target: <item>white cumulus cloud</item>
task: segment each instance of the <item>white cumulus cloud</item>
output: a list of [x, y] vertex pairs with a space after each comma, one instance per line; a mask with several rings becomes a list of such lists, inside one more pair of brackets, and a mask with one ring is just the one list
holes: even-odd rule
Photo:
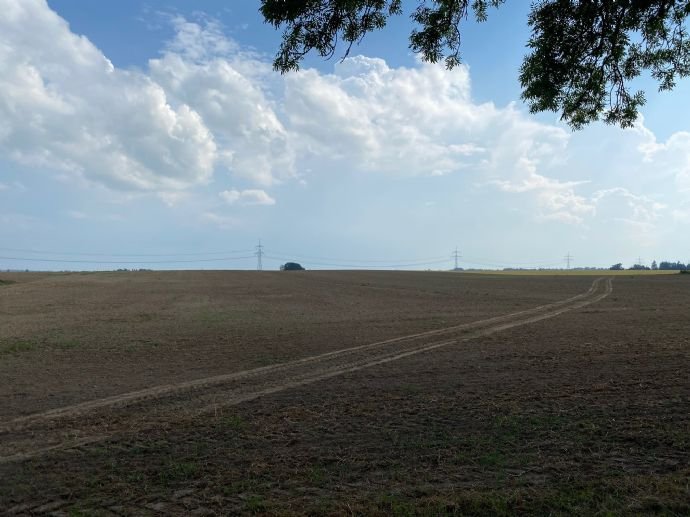
[[44, 0], [0, 0], [0, 100], [0, 151], [21, 163], [59, 169], [114, 188], [138, 190], [178, 189], [207, 181], [212, 174], [217, 150], [213, 137], [198, 113], [187, 104], [172, 104], [163, 88], [142, 73], [117, 69], [89, 40], [71, 32], [67, 23], [49, 8]]
[[391, 68], [381, 59], [356, 56], [337, 64], [333, 74], [322, 74], [314, 70], [307, 70], [287, 76], [284, 104], [289, 127], [300, 136], [298, 143], [301, 152], [343, 161], [350, 167], [373, 171], [383, 171], [399, 175], [446, 174], [476, 164], [486, 152], [485, 128], [495, 120], [497, 111], [491, 104], [476, 105], [471, 102], [468, 68], [462, 67], [449, 71], [437, 66], [424, 64], [414, 68]]
[[227, 204], [235, 204], [237, 203], [245, 205], [275, 205], [275, 200], [264, 191], [256, 189], [249, 189], [240, 191], [235, 189], [227, 190], [219, 193], [219, 195]]
[[[42, 0], [0, 0], [0, 152], [4, 158], [59, 171], [60, 177], [77, 178], [135, 195], [150, 191], [169, 206], [180, 206], [195, 185], [220, 190], [236, 181], [254, 188], [222, 190], [219, 197], [230, 205], [273, 205], [276, 201], [263, 189], [292, 180], [304, 184], [307, 176], [319, 174], [387, 174], [391, 179], [466, 174], [486, 197], [497, 191], [529, 201], [535, 221], [554, 221], [583, 226], [597, 219], [615, 221], [652, 233], [669, 205], [676, 220], [688, 210], [677, 199], [658, 201], [635, 193], [647, 191], [642, 180], [633, 186], [625, 184], [631, 173], [670, 179], [682, 197], [690, 190], [690, 132], [677, 132], [661, 143], [641, 120], [634, 129], [611, 136], [611, 142], [620, 144], [614, 164], [607, 151], [584, 145], [590, 155], [570, 156], [573, 141], [581, 138], [558, 125], [539, 122], [512, 104], [502, 107], [473, 100], [469, 68], [461, 65], [450, 71], [439, 65], [419, 63], [409, 67], [390, 67], [383, 59], [355, 56], [335, 65], [332, 74], [310, 69], [281, 76], [273, 72], [267, 59], [248, 51], [224, 34], [221, 26], [213, 20], [191, 21], [178, 16], [168, 17], [176, 35], [139, 71], [116, 68], [87, 38], [78, 35]], [[235, 222], [209, 211], [201, 219], [227, 228]], [[610, 184], [599, 183], [595, 176], [609, 173], [609, 169], [622, 171]]]
[[655, 135], [640, 122], [635, 129], [641, 136], [642, 140], [638, 147], [646, 162], [654, 165], [658, 172], [664, 176], [674, 177], [677, 188], [683, 192], [690, 192], [690, 132], [682, 131], [674, 133], [664, 142], [659, 142]]

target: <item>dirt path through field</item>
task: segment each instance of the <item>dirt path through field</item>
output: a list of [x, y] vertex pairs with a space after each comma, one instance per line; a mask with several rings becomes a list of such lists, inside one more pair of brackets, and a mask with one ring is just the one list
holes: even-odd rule
[[175, 421], [211, 413], [220, 414], [230, 406], [255, 399], [261, 396], [308, 384], [443, 347], [457, 344], [515, 327], [539, 321], [598, 302], [613, 292], [611, 278], [600, 278], [595, 280], [587, 292], [564, 300], [522, 311], [492, 318], [354, 347], [260, 368], [181, 383], [155, 387], [26, 416], [0, 424], [0, 463], [19, 461], [57, 450], [73, 449], [85, 444], [102, 441], [121, 433], [144, 430], [152, 427], [173, 425]]

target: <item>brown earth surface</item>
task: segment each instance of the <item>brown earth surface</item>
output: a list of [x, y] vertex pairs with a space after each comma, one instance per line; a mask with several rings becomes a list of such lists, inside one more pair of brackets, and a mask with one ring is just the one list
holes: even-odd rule
[[589, 277], [491, 276], [444, 273], [346, 272], [264, 273], [182, 272], [27, 276], [0, 274], [0, 279], [18, 282], [0, 286], [0, 441], [0, 507], [15, 513], [100, 514], [355, 513], [406, 514], [423, 513], [662, 513], [682, 515], [690, 512], [689, 467], [690, 407], [688, 302], [690, 279], [681, 275], [662, 277], [617, 277], [612, 284]]
[[159, 272], [58, 274], [54, 275], [3, 273], [0, 278], [18, 282], [0, 288], [0, 378], [5, 380], [0, 387], [0, 421], [12, 417], [148, 387], [243, 370], [371, 342], [477, 320], [536, 306], [580, 293], [589, 287], [592, 278], [567, 278], [554, 284], [545, 278], [513, 278], [433, 273], [395, 272]]

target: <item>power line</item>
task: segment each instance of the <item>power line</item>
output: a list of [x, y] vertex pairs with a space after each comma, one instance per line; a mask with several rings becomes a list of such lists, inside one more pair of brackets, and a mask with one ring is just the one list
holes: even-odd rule
[[10, 260], [34, 262], [67, 263], [96, 264], [164, 264], [187, 263], [212, 262], [249, 259], [253, 258], [252, 254], [248, 256], [213, 258], [202, 259], [184, 260], [147, 261], [95, 261], [85, 260], [63, 259], [15, 257], [0, 256], [0, 260]]
[[264, 250], [263, 252], [264, 247], [261, 243], [261, 241], [259, 238], [259, 243], [256, 247], [256, 251], [255, 254], [257, 257], [257, 269], [258, 271], [262, 271], [262, 258], [264, 254]]
[[464, 258], [462, 263], [477, 266], [482, 266], [495, 268], [512, 269], [516, 269], [518, 265], [525, 269], [544, 268], [551, 268], [562, 265], [562, 261], [547, 263], [501, 263], [481, 261], [474, 261]]
[[481, 265], [488, 265], [497, 267], [529, 266], [536, 266], [555, 265], [562, 264], [562, 260], [550, 259], [539, 262], [529, 261], [531, 262], [521, 262], [515, 261], [507, 262], [497, 261], [492, 259], [462, 256], [464, 257], [463, 262]]
[[[289, 261], [295, 259], [266, 254], [265, 246], [261, 245], [261, 254], [259, 258], [259, 246], [255, 247], [256, 251], [251, 255], [219, 257], [215, 258], [204, 258], [180, 260], [155, 260], [151, 261], [145, 260], [83, 260], [8, 256], [0, 256], [0, 260], [24, 261], [31, 262], [89, 264], [115, 265], [122, 264], [186, 264], [242, 260], [257, 257], [257, 269], [262, 266], [262, 259], [267, 258], [279, 261]], [[334, 262], [311, 261], [310, 263], [317, 266], [346, 267], [361, 269], [378, 269], [435, 265], [447, 262], [446, 257], [434, 260], [404, 261], [384, 264], [376, 263], [366, 263]], [[465, 259], [464, 263], [475, 265], [501, 268], [509, 265], [505, 263], [475, 262]], [[540, 264], [530, 264], [534, 267], [548, 267], [557, 265], [558, 263]]]
[[571, 262], [574, 258], [570, 253], [569, 251], [568, 253], [564, 258], [564, 259], [566, 262], [566, 268], [569, 269], [570, 269]]
[[[297, 254], [269, 248], [269, 252], [285, 257], [289, 257], [292, 259], [297, 259], [309, 261], [343, 262], [362, 263], [366, 264], [375, 263], [407, 262], [413, 260], [399, 259], [360, 259], [337, 257], [320, 257]], [[415, 259], [414, 262], [432, 262], [444, 260], [444, 256], [434, 256]]]
[[461, 256], [460, 257], [459, 252], [457, 246], [456, 246], [455, 250], [452, 255], [453, 258], [454, 256], [454, 270], [458, 271], [457, 270], [459, 269], [458, 260]]
[[[387, 269], [420, 266], [447, 263], [447, 258], [440, 259], [442, 260], [419, 262], [413, 262], [394, 264], [356, 264], [336, 263], [314, 262], [310, 262], [310, 265], [330, 267], [338, 267], [358, 269]], [[280, 257], [264, 253], [264, 257], [274, 260], [282, 261], [291, 260], [284, 257]]]
[[[70, 252], [0, 247], [0, 251], [22, 251], [23, 253], [53, 255], [75, 258], [17, 256], [9, 253], [5, 256], [0, 256], [0, 260], [53, 263], [63, 263], [101, 265], [134, 264], [146, 265], [161, 264], [187, 264], [244, 260], [254, 257], [257, 259], [257, 270], [263, 270], [263, 258], [284, 261], [290, 261], [296, 258], [305, 260], [315, 266], [360, 269], [386, 269], [428, 266], [447, 263], [447, 259], [441, 256], [413, 259], [356, 259], [313, 257], [306, 255], [299, 255], [272, 250], [267, 255], [265, 246], [260, 243], [252, 249], [168, 254], [113, 254], [98, 252]], [[493, 268], [511, 268], [521, 265], [528, 265], [532, 267], [554, 267], [557, 263], [540, 263], [498, 262], [487, 259], [465, 257], [462, 263]], [[455, 268], [459, 268], [459, 261], [462, 257], [457, 247], [451, 255]], [[569, 253], [565, 258], [569, 269], [573, 258]], [[164, 257], [164, 260], [142, 260], [147, 257]], [[178, 259], [174, 257], [190, 257], [187, 259]], [[141, 260], [126, 260], [139, 257]], [[113, 259], [116, 257], [124, 257], [125, 259]], [[212, 255], [225, 255], [219, 258]], [[243, 254], [238, 256], [232, 254]]]
[[0, 251], [19, 252], [23, 253], [40, 254], [68, 256], [82, 256], [86, 257], [90, 256], [103, 257], [167, 257], [190, 256], [219, 255], [229, 255], [239, 253], [248, 253], [253, 251], [253, 249], [235, 250], [205, 252], [183, 253], [155, 254], [123, 254], [96, 252], [63, 252], [43, 250], [24, 249], [12, 248], [0, 248]]

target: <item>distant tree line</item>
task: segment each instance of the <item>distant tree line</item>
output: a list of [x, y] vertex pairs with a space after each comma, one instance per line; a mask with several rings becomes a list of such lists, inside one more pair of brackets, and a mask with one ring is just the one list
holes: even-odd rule
[[[650, 266], [652, 267], [641, 264], [635, 264], [628, 268], [628, 270], [690, 270], [690, 263], [686, 264], [678, 261], [678, 262], [663, 261], [657, 264], [654, 260]], [[611, 270], [624, 270], [622, 263], [617, 263], [608, 268]]]
[[663, 270], [685, 270], [690, 269], [690, 264], [684, 264], [680, 262], [671, 262], [663, 261], [659, 264], [658, 269]]

